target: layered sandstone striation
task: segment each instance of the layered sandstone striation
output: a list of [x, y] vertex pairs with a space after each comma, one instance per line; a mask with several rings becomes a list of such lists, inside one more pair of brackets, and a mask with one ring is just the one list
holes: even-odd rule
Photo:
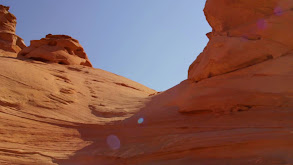
[[0, 63], [1, 67], [0, 74], [0, 135], [0, 164], [25, 164], [29, 165], [36, 164], [40, 164], [44, 165], [55, 164], [57, 159], [67, 159], [77, 151], [93, 143], [84, 139], [78, 129], [86, 130], [92, 126], [103, 126], [95, 131], [103, 133], [107, 125], [112, 125], [112, 123], [123, 120], [130, 117], [143, 107], [149, 99], [149, 95], [155, 93], [156, 91], [123, 77], [102, 70], [84, 66], [77, 65], [73, 66], [61, 65], [52, 63], [50, 64], [32, 60], [20, 60], [13, 58], [0, 57]]
[[87, 56], [83, 48], [79, 43], [78, 40], [72, 38], [72, 37], [65, 35], [55, 35], [49, 34], [44, 38], [40, 40], [32, 40], [30, 46], [24, 49], [18, 54], [18, 58], [24, 58], [37, 60], [45, 62], [57, 63], [67, 65], [82, 65], [92, 67], [92, 65]]
[[223, 74], [247, 67], [273, 58], [277, 58], [283, 55], [290, 53], [293, 48], [293, 43], [291, 39], [292, 35], [291, 30], [293, 26], [292, 19], [293, 12], [291, 9], [293, 6], [293, 2], [286, 0], [275, 0], [248, 1], [242, 0], [238, 1], [224, 0], [208, 0], [204, 9], [206, 17], [213, 30], [212, 32], [208, 34], [210, 41], [204, 51], [199, 56], [195, 62], [190, 66], [189, 73], [189, 79], [196, 81]]
[[[120, 76], [99, 69], [78, 65], [59, 65], [54, 55], [55, 51], [73, 56], [64, 46], [49, 42], [60, 39], [60, 36], [50, 36], [37, 42], [23, 56], [38, 60], [22, 60], [0, 57], [0, 118], [0, 164], [20, 164], [29, 165], [33, 164], [56, 165], [170, 165], [235, 165], [286, 165], [293, 164], [293, 85], [293, 54], [290, 47], [291, 26], [291, 1], [285, 0], [208, 0], [204, 12], [214, 31], [208, 34], [210, 41], [203, 52], [190, 67], [188, 79], [166, 91], [159, 93], [140, 84]], [[36, 61], [51, 61], [47, 58], [53, 54], [54, 59], [49, 63]], [[44, 56], [37, 52], [43, 52]]]
[[[5, 52], [0, 54], [3, 56], [4, 54], [8, 56], [12, 56], [16, 57], [16, 54], [14, 53], [17, 53], [22, 49], [26, 47], [23, 40], [15, 34], [16, 24], [16, 17], [12, 14], [9, 11], [9, 7], [8, 7], [1, 5], [0, 6], [0, 47], [1, 51], [0, 52]], [[4, 53], [7, 52], [6, 54]]]
[[181, 112], [206, 109], [221, 110], [229, 110], [240, 109], [237, 107], [270, 106], [279, 107], [288, 106], [292, 107], [292, 88], [290, 84], [292, 81], [292, 69], [289, 64], [293, 62], [292, 55], [293, 44], [291, 38], [293, 34], [290, 29], [293, 29], [293, 12], [291, 9], [293, 6], [293, 1], [283, 0], [257, 1], [243, 0], [238, 1], [228, 0], [208, 0], [205, 7], [204, 11], [208, 21], [214, 30], [207, 35], [210, 40], [203, 52], [197, 58], [189, 68], [188, 80], [199, 83], [195, 86], [197, 92], [195, 101], [190, 102]]

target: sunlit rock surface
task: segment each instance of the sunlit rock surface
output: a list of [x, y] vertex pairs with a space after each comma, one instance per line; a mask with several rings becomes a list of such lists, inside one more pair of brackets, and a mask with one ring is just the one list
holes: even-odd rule
[[[91, 132], [93, 133], [102, 131], [100, 136], [105, 137], [101, 134], [107, 133], [106, 127], [131, 116], [144, 106], [149, 99], [148, 96], [157, 92], [142, 85], [120, 76], [105, 71], [84, 66], [71, 66], [55, 64], [50, 64], [37, 61], [23, 61], [16, 59], [4, 57], [0, 57], [0, 116], [1, 120], [0, 125], [0, 164], [53, 164], [58, 159], [68, 159], [76, 152], [93, 143], [81, 134], [80, 131], [86, 131], [94, 126], [101, 126], [102, 128]], [[104, 145], [107, 145], [107, 136], [102, 140]]]
[[225, 112], [230, 111], [248, 110], [254, 107], [273, 107], [277, 109], [280, 107], [293, 107], [292, 93], [293, 73], [292, 67], [293, 59], [293, 45], [290, 39], [293, 35], [290, 29], [293, 28], [292, 12], [293, 2], [288, 0], [256, 1], [208, 0], [204, 10], [208, 21], [214, 30], [207, 35], [210, 40], [203, 52], [197, 58], [192, 64], [189, 69], [188, 80], [195, 84], [193, 88], [195, 92], [185, 93], [186, 97], [180, 97], [186, 102], [179, 111], [182, 112], [193, 112], [205, 110], [209, 110], [214, 112], [223, 111]]
[[289, 0], [258, 0], [260, 1], [244, 0], [235, 1], [229, 0], [207, 0], [207, 2], [204, 10], [208, 21], [214, 30], [208, 34], [210, 40], [206, 48], [190, 67], [188, 78], [194, 81], [200, 81], [207, 78], [216, 76], [227, 73], [253, 65], [288, 54], [293, 50], [293, 43], [291, 39], [293, 34], [291, 30], [293, 27], [293, 12], [291, 9], [293, 6], [293, 1]]
[[45, 62], [56, 63], [67, 65], [82, 65], [92, 67], [92, 65], [87, 56], [83, 48], [79, 43], [78, 40], [72, 38], [72, 37], [65, 35], [55, 35], [49, 34], [44, 38], [40, 40], [32, 40], [30, 46], [26, 48], [25, 48], [20, 52], [18, 54], [18, 58], [24, 58], [36, 60]]
[[[77, 65], [73, 66], [30, 60], [22, 60], [4, 57], [0, 57], [0, 119], [0, 164], [89, 165], [230, 165], [286, 165], [293, 164], [293, 55], [290, 50], [290, 37], [292, 33], [289, 29], [291, 17], [287, 16], [282, 4], [290, 5], [291, 1], [215, 0], [208, 0], [205, 11], [208, 20], [213, 28], [213, 32], [208, 34], [210, 41], [204, 51], [191, 66], [189, 72], [189, 78], [169, 90], [159, 93], [142, 85], [117, 75], [98, 69]], [[242, 10], [246, 14], [242, 21], [238, 21]], [[250, 28], [256, 32], [251, 33], [246, 32]], [[258, 20], [256, 24], [246, 24]], [[285, 21], [277, 25], [276, 21]], [[267, 21], [274, 17], [275, 21]], [[273, 25], [264, 24], [265, 21]]]
[[9, 11], [9, 7], [8, 7], [1, 5], [0, 6], [0, 52], [4, 52], [0, 54], [2, 56], [6, 55], [4, 56], [16, 57], [16, 53], [17, 53], [22, 49], [26, 47], [23, 40], [15, 34], [16, 24], [16, 17], [12, 14]]

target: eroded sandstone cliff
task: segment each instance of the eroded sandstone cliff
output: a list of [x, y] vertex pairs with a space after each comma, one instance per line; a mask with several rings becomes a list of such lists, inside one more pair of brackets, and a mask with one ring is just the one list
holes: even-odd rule
[[22, 49], [26, 47], [23, 40], [18, 36], [15, 34], [16, 24], [16, 17], [12, 14], [9, 11], [9, 7], [8, 7], [1, 5], [0, 6], [0, 50], [1, 56], [7, 56], [16, 57], [16, 53], [17, 53]]
[[286, 165], [293, 164], [293, 85], [293, 56], [290, 45], [291, 27], [291, 0], [238, 0], [208, 0], [204, 12], [214, 31], [208, 34], [210, 41], [204, 51], [190, 67], [189, 78], [176, 86], [157, 95], [155, 91], [125, 78], [105, 71], [83, 66], [69, 66], [30, 60], [24, 61], [0, 56], [0, 119], [0, 164], [24, 164], [101, 165], [222, 165], [230, 164], [245, 165], [270, 165], [275, 164]]
[[215, 111], [233, 111], [239, 107], [246, 107], [245, 110], [254, 107], [293, 107], [292, 90], [292, 79], [293, 47], [291, 39], [293, 33], [289, 30], [293, 28], [293, 12], [291, 9], [293, 6], [293, 1], [283, 0], [256, 1], [244, 0], [237, 1], [229, 0], [208, 0], [204, 10], [208, 21], [214, 30], [208, 34], [210, 41], [202, 53], [197, 58], [189, 68], [188, 80], [198, 84], [193, 87], [198, 91], [193, 97], [200, 97], [194, 101], [189, 98], [187, 104], [179, 111], [184, 112], [207, 109]]
[[188, 78], [195, 81], [199, 81], [211, 77], [231, 72], [257, 64], [268, 60], [277, 58], [291, 53], [293, 47], [293, 43], [291, 39], [292, 35], [291, 29], [293, 28], [293, 12], [291, 9], [293, 6], [293, 1], [289, 0], [262, 0], [258, 1], [242, 0], [237, 1], [227, 0], [208, 0], [204, 9], [206, 17], [213, 30], [211, 33], [207, 34], [210, 40], [207, 46], [190, 67]]

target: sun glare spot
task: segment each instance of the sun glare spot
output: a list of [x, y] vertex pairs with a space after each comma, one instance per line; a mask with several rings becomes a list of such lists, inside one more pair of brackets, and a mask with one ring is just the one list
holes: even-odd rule
[[144, 118], [139, 118], [138, 120], [138, 124], [142, 124], [144, 120]]

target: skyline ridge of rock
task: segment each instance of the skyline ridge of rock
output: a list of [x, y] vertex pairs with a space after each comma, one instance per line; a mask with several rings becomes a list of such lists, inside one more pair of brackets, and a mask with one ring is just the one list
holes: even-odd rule
[[13, 53], [17, 53], [22, 49], [26, 47], [26, 46], [24, 42], [20, 37], [15, 34], [16, 24], [16, 17], [12, 14], [9, 11], [9, 7], [8, 7], [1, 5], [0, 6], [0, 50], [8, 52], [7, 56], [10, 56], [15, 57], [17, 56]]
[[39, 40], [32, 40], [29, 46], [25, 48], [21, 51], [18, 54], [18, 58], [24, 58], [47, 62], [62, 64], [67, 65], [82, 65], [92, 67], [92, 65], [87, 56], [83, 48], [79, 43], [79, 41], [67, 35], [57, 35], [47, 34], [46, 37]]
[[212, 32], [207, 34], [210, 40], [203, 52], [201, 53], [189, 68], [188, 79], [195, 81], [200, 81], [207, 78], [235, 71], [272, 59], [288, 54], [293, 51], [293, 43], [291, 39], [293, 34], [289, 31], [293, 28], [293, 11], [288, 9], [293, 8], [293, 1], [283, 0], [263, 0], [255, 2], [243, 0], [238, 1], [224, 0], [207, 0], [204, 12], [209, 23], [213, 30]]

